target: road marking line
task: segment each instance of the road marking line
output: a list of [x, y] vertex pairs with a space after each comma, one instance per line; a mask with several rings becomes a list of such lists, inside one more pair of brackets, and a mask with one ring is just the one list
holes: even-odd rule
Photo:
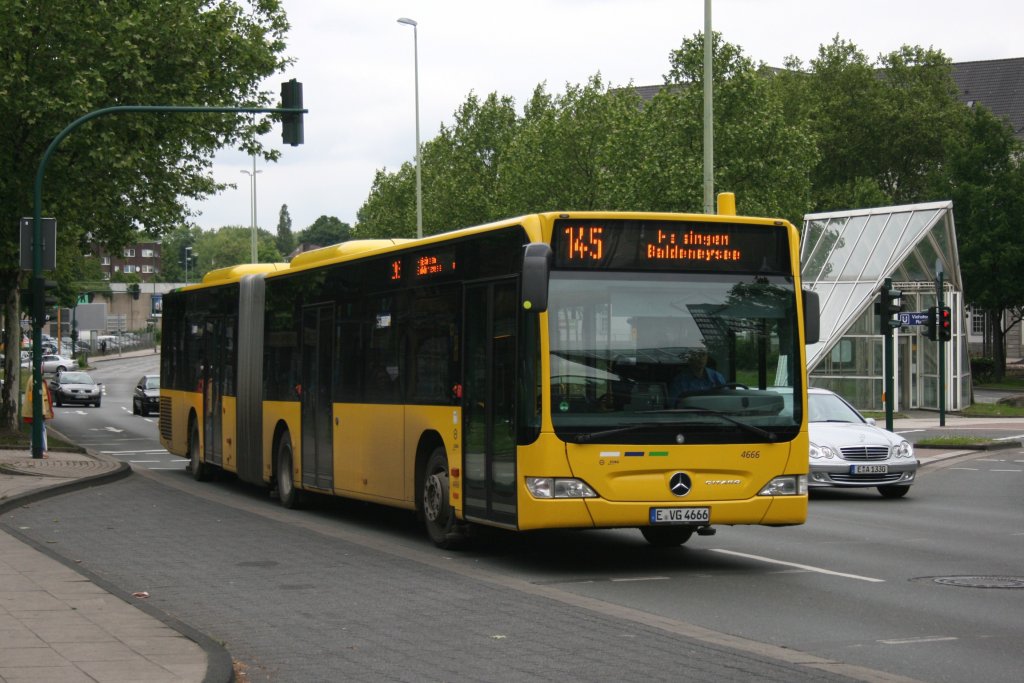
[[1023, 471], [1020, 469], [992, 469], [991, 472], [1015, 473], [1018, 473]]
[[998, 441], [1011, 440], [1015, 440], [1019, 439], [1024, 438], [1024, 434], [1019, 435], [1009, 436], [995, 438], [992, 440]]
[[818, 567], [774, 559], [766, 557], [723, 549], [710, 549], [714, 552], [726, 554], [769, 563], [793, 567], [813, 572], [876, 583], [885, 582], [885, 580], [881, 579], [834, 571]]
[[152, 463], [159, 463], [164, 462], [161, 460], [130, 460], [129, 462], [133, 464]]
[[669, 580], [670, 577], [664, 576], [654, 576], [650, 577], [621, 578], [613, 578], [609, 580], [612, 582], [635, 582], [646, 581]]
[[953, 470], [975, 471], [977, 472], [979, 468], [957, 467], [951, 467], [948, 469]]
[[959, 640], [957, 637], [952, 637], [933, 636], [929, 637], [925, 637], [902, 639], [888, 639], [876, 641], [880, 643], [890, 645], [913, 644], [924, 643]]
[[127, 454], [156, 454], [169, 453], [164, 449], [138, 449], [136, 450], [108, 451], [101, 451], [101, 453], [110, 455]]

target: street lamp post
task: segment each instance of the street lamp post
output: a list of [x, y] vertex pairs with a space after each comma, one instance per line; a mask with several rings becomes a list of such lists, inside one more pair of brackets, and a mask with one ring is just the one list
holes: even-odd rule
[[251, 172], [241, 169], [241, 173], [248, 175], [251, 180], [251, 263], [258, 263], [257, 250], [257, 230], [256, 207], [256, 174], [263, 172], [256, 170], [256, 156], [252, 155], [253, 170]]
[[188, 274], [192, 251], [192, 246], [186, 246], [184, 250], [185, 252], [185, 285], [187, 286], [189, 283], [189, 278]]
[[416, 154], [415, 158], [416, 168], [416, 199], [417, 221], [417, 238], [422, 238], [422, 201], [421, 168], [420, 126], [419, 105], [418, 68], [418, 43], [417, 22], [412, 19], [403, 17], [398, 19], [398, 23], [412, 26], [414, 33], [414, 67], [415, 89], [416, 143]]

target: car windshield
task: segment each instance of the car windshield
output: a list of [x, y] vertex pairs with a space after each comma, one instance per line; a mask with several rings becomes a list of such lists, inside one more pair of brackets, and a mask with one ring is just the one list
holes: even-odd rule
[[[787, 276], [614, 272], [555, 272], [551, 274], [549, 303], [551, 415], [557, 434], [570, 441], [677, 443], [682, 431], [687, 443], [733, 440], [765, 441], [793, 438], [801, 421], [799, 402], [791, 399], [801, 391], [795, 370], [799, 358], [795, 287]], [[757, 429], [737, 429], [737, 422]]]
[[827, 394], [809, 393], [808, 398], [808, 416], [810, 422], [833, 422], [864, 423], [864, 418], [844, 400], [836, 394]]
[[93, 384], [93, 380], [87, 373], [81, 372], [66, 372], [61, 374], [59, 380], [61, 384]]
[[150, 376], [145, 378], [144, 383], [144, 389], [160, 389], [160, 380], [159, 376]]

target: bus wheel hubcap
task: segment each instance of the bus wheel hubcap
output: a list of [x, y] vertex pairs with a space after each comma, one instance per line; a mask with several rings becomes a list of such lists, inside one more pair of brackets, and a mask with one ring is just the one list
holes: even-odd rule
[[444, 473], [438, 472], [430, 475], [427, 479], [424, 494], [424, 511], [427, 518], [433, 522], [444, 523], [446, 515], [445, 512], [445, 503], [447, 499], [447, 477]]

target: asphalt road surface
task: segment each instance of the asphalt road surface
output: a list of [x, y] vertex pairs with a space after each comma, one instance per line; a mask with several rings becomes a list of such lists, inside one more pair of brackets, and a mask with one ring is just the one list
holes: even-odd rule
[[0, 522], [130, 591], [149, 591], [152, 605], [222, 641], [254, 681], [416, 680], [716, 680], [1017, 681], [1024, 659], [1019, 648], [1024, 599], [1024, 453], [1017, 449], [970, 455], [926, 467], [906, 499], [886, 500], [873, 490], [828, 492], [813, 496], [809, 524], [791, 528], [721, 527], [714, 537], [696, 537], [679, 550], [649, 548], [635, 530], [515, 534], [489, 530], [464, 552], [441, 552], [431, 545], [409, 513], [358, 503], [315, 498], [307, 510], [285, 511], [262, 490], [227, 478], [197, 484], [184, 470], [184, 460], [160, 452], [154, 420], [131, 415], [130, 389], [145, 367], [127, 361], [120, 367], [103, 367], [94, 374], [107, 385], [102, 409], [59, 408], [54, 427], [133, 464], [139, 476], [34, 504], [5, 515]]

